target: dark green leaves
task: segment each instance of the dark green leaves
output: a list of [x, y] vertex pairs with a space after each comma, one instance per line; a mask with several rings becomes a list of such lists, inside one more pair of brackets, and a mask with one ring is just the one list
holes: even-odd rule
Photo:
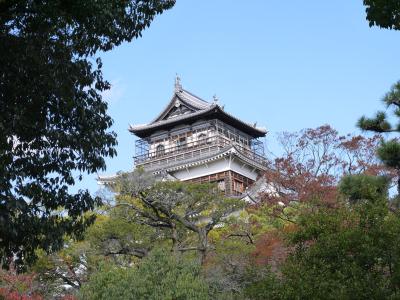
[[132, 267], [123, 269], [112, 266], [106, 265], [97, 273], [92, 276], [87, 284], [80, 290], [80, 299], [169, 299], [208, 299], [208, 287], [200, 273], [200, 266], [183, 258], [177, 258], [163, 249], [157, 249], [139, 263], [138, 267]]
[[104, 157], [116, 155], [116, 134], [110, 130], [113, 121], [107, 114], [107, 104], [100, 94], [111, 87], [102, 75], [101, 59], [93, 57], [99, 50], [105, 51], [139, 36], [144, 28], [148, 27], [156, 15], [173, 6], [174, 1], [163, 0], [141, 1], [136, 0], [112, 1], [99, 0], [77, 1], [0, 1], [0, 259], [6, 264], [8, 258], [17, 255], [26, 259], [33, 257], [34, 250], [39, 247], [51, 251], [62, 245], [62, 238], [65, 233], [80, 232], [87, 222], [82, 220], [82, 214], [94, 207], [95, 201], [86, 190], [71, 195], [67, 188], [81, 178], [82, 173], [94, 173], [105, 168]]
[[[387, 167], [395, 169], [397, 173], [397, 190], [400, 195], [400, 143], [395, 139], [388, 141], [381, 140], [383, 141], [377, 151], [378, 156]], [[367, 118], [364, 116], [358, 121], [357, 125], [364, 130], [376, 132], [400, 132], [400, 121], [393, 127], [387, 119], [386, 113], [378, 112], [375, 118]], [[400, 81], [393, 85], [390, 91], [384, 96], [383, 101], [387, 107], [393, 109], [394, 116], [400, 119]]]
[[389, 185], [389, 179], [385, 177], [362, 175], [352, 175], [343, 177], [340, 183], [339, 188], [340, 192], [344, 195], [349, 199], [351, 203], [354, 203], [361, 200], [367, 200], [372, 201], [375, 199], [379, 198], [381, 199], [387, 197], [388, 193]]
[[[357, 124], [360, 128], [364, 130], [368, 130], [378, 132], [383, 132], [400, 131], [399, 126], [392, 126], [388, 120], [386, 114], [383, 112], [378, 112], [374, 118], [367, 118], [364, 116], [359, 120]], [[388, 108], [394, 108], [394, 114], [398, 117], [400, 117], [400, 81], [392, 86], [390, 91], [384, 96], [383, 101]]]
[[383, 132], [387, 132], [392, 130], [390, 123], [386, 120], [386, 114], [382, 112], [378, 112], [375, 117], [376, 118], [367, 118], [363, 116], [358, 122], [357, 124], [360, 128], [364, 130], [368, 130], [381, 133]]
[[400, 28], [400, 2], [397, 0], [364, 0], [364, 4], [366, 7], [366, 11], [367, 15], [366, 17], [369, 22], [369, 26], [378, 26], [382, 28], [392, 29], [399, 30]]
[[396, 140], [391, 140], [387, 141], [382, 141], [382, 143], [380, 147], [377, 152], [378, 157], [382, 160], [384, 164], [388, 166], [396, 169], [400, 169], [400, 145], [398, 141]]

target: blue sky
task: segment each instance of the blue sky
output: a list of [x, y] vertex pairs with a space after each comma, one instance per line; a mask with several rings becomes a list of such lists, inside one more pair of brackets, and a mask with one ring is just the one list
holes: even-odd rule
[[[153, 119], [172, 97], [175, 73], [180, 74], [183, 87], [208, 101], [216, 94], [227, 111], [249, 122], [256, 122], [269, 130], [267, 142], [269, 148], [276, 152], [275, 133], [283, 131], [294, 131], [329, 123], [341, 133], [357, 133], [355, 123], [362, 114], [371, 115], [383, 106], [379, 100], [393, 83], [400, 79], [400, 32], [369, 27], [365, 17], [365, 11], [361, 0], [309, 0], [305, 1], [271, 0], [236, 1], [232, 0], [178, 0], [175, 6], [157, 17], [148, 29], [143, 32], [143, 37], [130, 43], [126, 43], [105, 54], [100, 54], [104, 64], [104, 75], [114, 86], [104, 95], [109, 104], [109, 113], [115, 121], [113, 129], [118, 135], [118, 157], [107, 160], [107, 175], [120, 170], [128, 171], [133, 168], [134, 138], [127, 130], [129, 124], [145, 123]], [[92, 193], [97, 190], [96, 175], [88, 175], [74, 188], [88, 188]]]

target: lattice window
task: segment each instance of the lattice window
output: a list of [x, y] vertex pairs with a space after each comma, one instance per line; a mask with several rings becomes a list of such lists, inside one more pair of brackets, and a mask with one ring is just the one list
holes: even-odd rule
[[160, 144], [156, 147], [156, 155], [157, 157], [162, 156], [165, 154], [165, 149], [164, 145]]

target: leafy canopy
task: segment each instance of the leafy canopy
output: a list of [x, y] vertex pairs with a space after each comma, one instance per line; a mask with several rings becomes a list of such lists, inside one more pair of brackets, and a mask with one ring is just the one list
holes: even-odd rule
[[335, 207], [323, 205], [313, 207], [304, 211], [299, 215], [295, 229], [286, 234], [291, 253], [282, 267], [278, 277], [272, 274], [260, 282], [250, 285], [246, 291], [251, 299], [354, 299], [355, 295], [361, 299], [399, 299], [400, 270], [399, 241], [400, 220], [398, 212], [393, 212], [389, 209], [388, 200], [387, 180], [365, 175], [352, 175], [343, 179], [339, 189], [342, 193], [343, 201]]
[[164, 250], [158, 249], [152, 251], [149, 256], [145, 258], [139, 263], [138, 267], [119, 268], [114, 266], [105, 266], [105, 268], [92, 276], [87, 284], [80, 290], [80, 299], [172, 299], [208, 299], [208, 286], [202, 278], [200, 274], [200, 265], [186, 260], [182, 258], [177, 258]]
[[7, 259], [16, 255], [19, 259], [32, 260], [35, 248], [40, 247], [48, 251], [61, 247], [64, 232], [78, 234], [93, 220], [82, 218], [82, 213], [93, 208], [95, 201], [86, 190], [72, 195], [68, 189], [84, 172], [93, 173], [105, 167], [104, 156], [115, 156], [116, 134], [109, 130], [113, 120], [107, 115], [107, 104], [100, 94], [111, 86], [102, 76], [100, 59], [93, 56], [100, 51], [107, 51], [124, 42], [140, 36], [143, 30], [150, 25], [155, 16], [174, 5], [174, 0], [152, 0], [148, 1], [130, 0], [117, 1], [109, 0], [67, 1], [55, 0], [51, 1], [0, 1], [0, 133], [0, 235], [0, 260], [7, 265]]
[[[375, 117], [369, 118], [364, 116], [360, 118], [357, 124], [363, 130], [375, 132], [400, 133], [400, 81], [393, 85], [389, 92], [383, 97], [383, 101], [387, 108], [391, 108], [393, 111], [394, 117], [398, 119], [396, 124], [392, 124], [385, 113], [381, 111], [377, 113]], [[386, 141], [382, 139], [381, 144], [377, 150], [377, 155], [379, 158], [386, 166], [395, 170], [397, 174], [397, 186], [398, 196], [400, 196], [400, 144], [397, 139], [392, 139]]]
[[370, 26], [378, 26], [382, 28], [392, 29], [399, 30], [400, 28], [400, 5], [399, 1], [395, 0], [364, 0], [364, 4], [366, 7], [367, 18]]
[[157, 230], [163, 237], [171, 240], [173, 250], [182, 252], [187, 251], [197, 251], [203, 263], [209, 247], [208, 235], [217, 225], [221, 225], [229, 216], [243, 208], [245, 204], [240, 199], [226, 197], [214, 184], [199, 184], [176, 181], [164, 182], [156, 181], [154, 176], [137, 168], [134, 172], [122, 174], [120, 178], [115, 184], [114, 189], [119, 194], [116, 198], [116, 207], [125, 208], [125, 217], [138, 224], [147, 226]]

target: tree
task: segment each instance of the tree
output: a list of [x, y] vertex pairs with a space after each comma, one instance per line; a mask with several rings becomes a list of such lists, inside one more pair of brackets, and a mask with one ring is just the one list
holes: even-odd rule
[[[114, 187], [115, 191], [118, 192], [116, 206], [125, 207], [126, 217], [137, 224], [149, 226], [158, 229], [163, 236], [171, 240], [173, 252], [197, 251], [200, 256], [203, 263], [210, 246], [208, 236], [211, 231], [233, 213], [243, 208], [244, 204], [240, 199], [228, 198], [213, 184], [196, 184], [176, 181], [170, 182], [155, 182], [153, 176], [137, 169], [133, 173], [124, 173]], [[188, 233], [195, 234], [195, 238]]]
[[74, 293], [86, 282], [90, 273], [93, 272], [94, 266], [91, 250], [87, 242], [85, 241], [76, 242], [72, 240], [67, 240], [63, 249], [57, 252], [48, 255], [42, 250], [38, 250], [37, 253], [38, 258], [30, 268], [36, 275], [37, 282], [40, 284], [40, 289], [41, 293], [45, 298], [58, 299]]
[[304, 298], [313, 295], [317, 298], [328, 295], [333, 299], [342, 298], [350, 298], [355, 294], [362, 298], [368, 297], [378, 299], [398, 296], [398, 276], [400, 269], [398, 235], [400, 225], [398, 216], [390, 212], [388, 208], [388, 181], [360, 175], [345, 179], [339, 188], [354, 205], [350, 206], [345, 205], [336, 209], [322, 209], [311, 214], [307, 213], [301, 218], [300, 229], [291, 236], [291, 242], [296, 244], [297, 251], [288, 262], [284, 271], [289, 290], [294, 292], [297, 287]]
[[212, 249], [207, 257], [206, 261], [203, 266], [203, 272], [213, 294], [218, 295], [216, 298], [220, 299], [231, 299], [238, 295], [248, 280], [259, 275], [255, 267], [254, 260], [251, 254], [254, 249], [254, 234], [252, 226], [248, 222], [250, 217], [244, 209], [239, 215], [224, 222], [224, 226], [219, 227], [211, 232], [209, 238]]
[[[382, 140], [380, 147], [377, 150], [377, 155], [386, 166], [395, 169], [397, 174], [397, 187], [398, 195], [400, 195], [400, 143], [395, 139], [387, 141]], [[387, 118], [387, 115], [383, 112], [378, 112], [374, 118], [368, 118], [364, 116], [359, 119], [358, 124], [359, 127], [364, 130], [382, 133], [389, 133], [400, 132], [400, 124], [392, 125]], [[395, 116], [400, 119], [400, 81], [393, 85], [390, 91], [384, 96], [383, 101], [387, 108], [392, 108]]]
[[[389, 182], [388, 178], [381, 176], [377, 176], [359, 175], [357, 176], [349, 176], [343, 177], [340, 183], [339, 189], [341, 194], [345, 195], [349, 203], [354, 204], [360, 201], [366, 201], [364, 200], [372, 201], [383, 198], [383, 202], [384, 202], [388, 195]], [[382, 203], [385, 205], [386, 203]]]
[[109, 215], [98, 215], [94, 223], [85, 231], [84, 240], [78, 241], [68, 237], [64, 238], [64, 248], [54, 253], [48, 254], [41, 250], [36, 251], [38, 258], [30, 268], [36, 275], [37, 280], [40, 284], [41, 288], [41, 294], [46, 296], [46, 298], [59, 298], [68, 294], [76, 294], [80, 289], [88, 280], [92, 274], [96, 273], [104, 262], [112, 263], [113, 265], [126, 268], [138, 263], [140, 259], [148, 255], [149, 251], [153, 248], [163, 244], [158, 242], [156, 232], [153, 232], [151, 228], [127, 221], [124, 217], [118, 214], [118, 209], [112, 210]]
[[399, 241], [400, 220], [398, 212], [393, 212], [389, 209], [388, 200], [388, 183], [387, 179], [364, 175], [353, 175], [342, 180], [339, 186], [343, 198], [337, 207], [321, 205], [311, 210], [304, 210], [297, 220], [296, 229], [286, 234], [288, 243], [293, 247], [291, 253], [281, 269], [280, 277], [273, 276], [249, 287], [248, 292], [255, 299], [291, 299], [352, 299], [356, 297], [362, 299], [366, 298], [379, 299], [397, 299], [399, 295], [400, 255]]
[[66, 1], [50, 1], [0, 1], [0, 129], [1, 133], [0, 142], [0, 260], [7, 266], [8, 260], [16, 256], [19, 263], [33, 260], [35, 249], [39, 247], [49, 251], [60, 248], [64, 233], [79, 233], [94, 220], [84, 220], [82, 213], [93, 208], [95, 201], [87, 190], [72, 195], [67, 188], [81, 178], [84, 172], [93, 173], [105, 167], [104, 156], [115, 156], [116, 135], [109, 130], [113, 120], [107, 115], [107, 104], [100, 94], [111, 86], [102, 76], [100, 59], [94, 56], [100, 51], [108, 51], [124, 42], [139, 37], [144, 29], [149, 26], [155, 16], [174, 5], [174, 0], [155, 0], [143, 1], [135, 0], [113, 1], [104, 0]]
[[152, 250], [149, 256], [143, 259], [137, 267], [120, 268], [113, 266], [104, 266], [104, 268], [92, 276], [87, 284], [80, 290], [80, 299], [155, 299], [208, 299], [208, 286], [204, 281], [200, 274], [200, 266], [183, 258], [178, 258], [162, 249]]
[[0, 270], [0, 299], [9, 300], [43, 300], [43, 298], [38, 284], [36, 280], [36, 275], [32, 273], [28, 274], [17, 274], [15, 270], [11, 265], [11, 269], [7, 271]]
[[[377, 26], [389, 29], [400, 30], [400, 5], [399, 1], [393, 0], [364, 0], [364, 4], [366, 7], [367, 18], [370, 26]], [[395, 139], [387, 141], [383, 141], [378, 151], [378, 155], [385, 165], [395, 169], [397, 172], [397, 187], [398, 197], [400, 197], [400, 143]], [[361, 117], [358, 122], [358, 126], [364, 130], [382, 133], [383, 132], [400, 132], [400, 124], [392, 125], [384, 112], [379, 111], [374, 118]], [[394, 84], [389, 92], [384, 96], [383, 101], [387, 108], [392, 108], [395, 116], [398, 118], [400, 117], [400, 80]]]
[[109, 216], [100, 216], [93, 225], [89, 227], [85, 235], [85, 239], [88, 243], [94, 255], [111, 259], [117, 264], [122, 265], [131, 265], [135, 260], [135, 258], [142, 258], [146, 256], [151, 248], [157, 243], [157, 235], [151, 228], [134, 223], [127, 219], [125, 214], [121, 215], [119, 213], [119, 207], [111, 211]]
[[364, 4], [366, 7], [367, 18], [370, 26], [378, 26], [382, 28], [392, 29], [399, 30], [400, 28], [400, 3], [396, 0], [364, 0]]
[[264, 193], [263, 200], [268, 204], [274, 206], [274, 215], [287, 220], [293, 220], [293, 208], [316, 199], [322, 199], [328, 203], [334, 204], [336, 200], [336, 187], [339, 180], [343, 175], [364, 173], [372, 175], [385, 174], [392, 175], [390, 170], [384, 167], [377, 159], [375, 153], [381, 138], [377, 135], [370, 138], [350, 135], [340, 136], [337, 131], [328, 125], [324, 125], [314, 129], [305, 129], [299, 132], [289, 133], [285, 132], [277, 136], [283, 150], [283, 154], [279, 156], [271, 163], [271, 167], [263, 174], [273, 190], [268, 193]]

